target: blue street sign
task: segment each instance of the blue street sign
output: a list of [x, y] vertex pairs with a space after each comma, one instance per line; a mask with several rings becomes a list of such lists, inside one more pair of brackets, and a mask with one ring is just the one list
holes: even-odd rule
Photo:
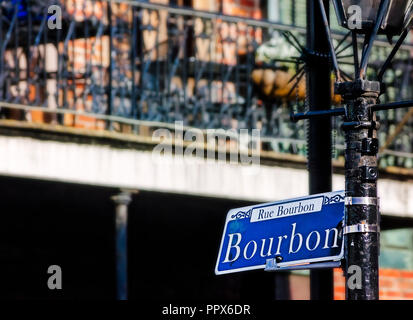
[[276, 258], [277, 264], [280, 268], [298, 266], [302, 267], [306, 264], [341, 260], [344, 254], [343, 237], [344, 204], [345, 195], [343, 191], [339, 191], [298, 198], [234, 209], [228, 212], [215, 271], [216, 275], [265, 268], [267, 259]]

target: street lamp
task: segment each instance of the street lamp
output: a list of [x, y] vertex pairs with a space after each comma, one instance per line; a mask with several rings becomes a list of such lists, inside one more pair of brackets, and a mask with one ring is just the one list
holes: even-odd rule
[[[343, 266], [346, 277], [346, 298], [352, 300], [378, 300], [378, 266], [380, 223], [379, 202], [377, 196], [377, 181], [378, 177], [377, 154], [379, 149], [377, 135], [380, 124], [375, 112], [379, 110], [387, 110], [397, 108], [413, 106], [413, 101], [407, 101], [384, 104], [378, 104], [379, 97], [385, 90], [382, 80], [384, 74], [391, 64], [392, 60], [409, 32], [412, 24], [413, 6], [413, 0], [333, 0], [338, 20], [341, 25], [349, 29], [352, 36], [355, 78], [349, 81], [343, 81], [339, 67], [329, 27], [327, 14], [322, 0], [318, 0], [330, 49], [330, 60], [336, 77], [335, 92], [343, 97], [344, 107], [334, 109], [293, 114], [291, 117], [293, 121], [318, 117], [344, 116], [342, 128], [345, 133], [346, 146], [345, 151], [345, 217], [343, 230], [345, 239], [345, 259]], [[394, 36], [399, 36], [391, 52], [383, 64], [377, 78], [373, 81], [366, 79], [368, 62], [372, 47], [378, 34], [385, 34], [390, 39]], [[355, 285], [351, 285], [354, 272], [358, 272], [362, 280]], [[364, 34], [364, 42], [359, 61], [358, 40]]]
[[[387, 3], [380, 0], [333, 0], [334, 6], [339, 24], [344, 27], [355, 31], [358, 33], [368, 33], [374, 26], [378, 17], [381, 4], [385, 14], [380, 26], [379, 31], [380, 34], [395, 35], [400, 35], [404, 27], [408, 24], [411, 17], [409, 13], [412, 8], [413, 0], [393, 0], [387, 1]], [[358, 18], [357, 13], [361, 14], [361, 19], [359, 27], [354, 29], [352, 24], [350, 25], [349, 20]]]

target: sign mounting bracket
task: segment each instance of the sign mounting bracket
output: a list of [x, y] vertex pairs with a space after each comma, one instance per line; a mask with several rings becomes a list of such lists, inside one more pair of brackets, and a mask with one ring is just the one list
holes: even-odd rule
[[320, 269], [323, 269], [338, 268], [342, 266], [342, 260], [334, 261], [320, 262], [314, 263], [310, 263], [299, 265], [291, 265], [283, 266], [279, 264], [276, 262], [276, 258], [266, 259], [266, 265], [264, 271], [271, 272], [277, 271], [294, 270]]

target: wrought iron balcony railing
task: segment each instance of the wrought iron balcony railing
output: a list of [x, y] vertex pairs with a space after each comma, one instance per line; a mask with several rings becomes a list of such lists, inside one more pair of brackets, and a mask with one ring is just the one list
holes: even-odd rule
[[[289, 112], [294, 109], [305, 109], [305, 76], [299, 79], [296, 87], [289, 81], [297, 71], [297, 64], [293, 57], [300, 55], [293, 40], [280, 34], [288, 31], [297, 42], [305, 43], [305, 28], [262, 20], [249, 19], [137, 1], [72, 0], [0, 0], [0, 114], [2, 118], [56, 124], [96, 130], [114, 130], [139, 134], [151, 134], [150, 128], [167, 127], [179, 120], [188, 128], [261, 129], [262, 148], [269, 151], [306, 155], [305, 123], [294, 124], [289, 121]], [[413, 121], [406, 111], [398, 110], [381, 114], [383, 127], [380, 139], [385, 148], [380, 165], [413, 168]], [[388, 74], [388, 94], [383, 98], [388, 101], [412, 97], [411, 44], [404, 46], [393, 66], [393, 73]], [[379, 41], [374, 54], [377, 61], [385, 58], [390, 49], [385, 41]], [[54, 12], [48, 13], [50, 5], [58, 5], [62, 10], [61, 28], [56, 28]], [[338, 31], [334, 36], [343, 50], [343, 61], [346, 65], [347, 39]], [[335, 133], [335, 157], [342, 157], [343, 136]]]

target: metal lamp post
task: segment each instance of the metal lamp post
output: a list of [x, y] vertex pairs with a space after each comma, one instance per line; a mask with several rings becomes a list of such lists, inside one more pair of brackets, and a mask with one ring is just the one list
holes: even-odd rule
[[[378, 14], [383, 1], [379, 0], [333, 0], [334, 6], [339, 24], [344, 27], [356, 31], [356, 32], [366, 34], [372, 31], [378, 20]], [[384, 17], [380, 23], [379, 33], [384, 33], [390, 35], [399, 35], [406, 23], [405, 18], [409, 19], [408, 12], [411, 9], [412, 1], [406, 0], [391, 0], [384, 3], [385, 7]], [[350, 22], [354, 23], [354, 21], [358, 17], [353, 14], [360, 13], [361, 25], [359, 28], [355, 28]], [[360, 9], [359, 13], [356, 9]]]
[[[328, 23], [326, 12], [322, 0], [318, 0], [325, 26], [325, 30], [330, 46], [330, 58], [336, 78], [335, 91], [343, 97], [345, 107], [336, 109], [293, 114], [291, 119], [295, 121], [317, 117], [345, 116], [342, 128], [345, 133], [346, 148], [345, 153], [345, 190], [346, 194], [344, 230], [345, 242], [345, 262], [343, 266], [346, 277], [346, 298], [350, 300], [375, 300], [379, 298], [378, 281], [379, 231], [380, 217], [377, 190], [378, 169], [377, 164], [378, 143], [377, 130], [381, 127], [374, 111], [413, 106], [413, 101], [406, 101], [380, 105], [378, 101], [380, 95], [384, 90], [382, 83], [383, 74], [390, 65], [394, 56], [409, 32], [411, 25], [413, 0], [334, 0], [333, 2], [339, 23], [351, 31], [354, 53], [355, 79], [351, 81], [343, 81], [337, 60]], [[366, 78], [366, 74], [369, 58], [374, 41], [378, 34], [386, 34], [390, 40], [392, 36], [400, 36], [391, 53], [383, 65], [376, 80], [372, 81]], [[358, 51], [358, 38], [361, 34], [365, 36], [360, 61]], [[362, 281], [352, 286], [353, 272], [359, 272]]]

